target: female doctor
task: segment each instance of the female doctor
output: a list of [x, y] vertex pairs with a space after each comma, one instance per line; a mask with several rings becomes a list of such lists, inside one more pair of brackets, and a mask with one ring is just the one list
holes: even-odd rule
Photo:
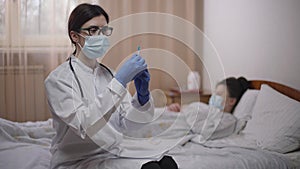
[[[111, 35], [113, 28], [108, 27], [109, 17], [105, 11], [98, 5], [84, 4], [79, 4], [72, 12], [69, 18], [68, 25], [69, 38], [76, 48], [73, 54], [67, 61], [56, 68], [45, 80], [45, 85], [49, 104], [53, 119], [53, 125], [57, 133], [53, 140], [51, 150], [52, 156], [50, 168], [96, 168], [103, 160], [116, 157], [122, 153], [122, 147], [119, 146], [121, 141], [123, 131], [135, 129], [152, 120], [154, 112], [153, 106], [150, 94], [148, 89], [150, 77], [145, 60], [141, 57], [135, 54], [123, 64], [114, 76], [107, 67], [97, 62], [96, 58], [101, 58], [109, 47], [108, 36]], [[132, 97], [126, 89], [127, 83], [133, 80], [138, 93]]]

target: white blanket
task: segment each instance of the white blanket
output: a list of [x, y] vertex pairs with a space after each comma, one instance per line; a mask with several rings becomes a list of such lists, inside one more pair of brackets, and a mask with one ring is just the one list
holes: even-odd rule
[[[254, 144], [250, 141], [246, 141], [241, 138], [237, 138], [240, 136], [231, 136], [231, 137], [218, 140], [212, 140], [204, 143], [208, 145], [203, 145], [196, 143], [192, 142], [188, 142], [182, 146], [176, 146], [165, 154], [173, 157], [177, 163], [180, 169], [249, 169], [295, 169], [296, 166], [292, 159], [289, 158], [285, 155], [274, 152], [267, 151], [255, 148]], [[156, 159], [136, 159], [121, 158], [117, 159], [110, 159], [105, 161], [99, 168], [114, 169], [139, 169], [142, 165], [142, 164], [151, 160], [158, 160]], [[240, 143], [242, 147], [238, 147]]]
[[[230, 168], [245, 169], [253, 169], [294, 168], [293, 162], [289, 158], [277, 153], [260, 150], [257, 146], [255, 141], [244, 137], [243, 135], [231, 135], [234, 131], [235, 122], [236, 122], [235, 118], [231, 118], [231, 114], [225, 114], [211, 139], [204, 143], [197, 141], [201, 133], [200, 132], [208, 111], [207, 105], [195, 103], [185, 107], [184, 106], [182, 113], [172, 113], [163, 108], [157, 109], [155, 113], [158, 118], [152, 123], [147, 125], [137, 131], [127, 133], [127, 136], [135, 138], [127, 142], [127, 146], [130, 151], [135, 150], [143, 150], [138, 153], [152, 154], [150, 153], [164, 153], [173, 156], [178, 164], [180, 169], [215, 169], [226, 169]], [[104, 168], [119, 169], [138, 169], [145, 162], [146, 162], [152, 159], [124, 159], [112, 159], [106, 161], [100, 166]], [[185, 142], [188, 138], [192, 138], [191, 142]], [[194, 114], [195, 110], [202, 113], [198, 114]], [[151, 160], [156, 160], [160, 157], [158, 156]], [[183, 139], [178, 142], [178, 137]], [[167, 145], [171, 145], [171, 147], [165, 146]]]
[[[170, 139], [181, 138], [191, 133], [196, 134], [201, 134], [201, 130], [204, 123], [208, 115], [208, 105], [200, 102], [196, 102], [183, 107], [181, 112], [177, 113], [168, 111], [165, 107], [163, 108], [155, 108], [155, 118], [151, 123], [144, 126], [138, 130], [133, 131], [129, 131], [123, 135], [134, 138], [159, 138]], [[214, 132], [210, 139], [215, 139], [225, 137], [231, 135], [234, 131], [237, 119], [232, 115], [228, 113], [223, 113], [222, 119], [220, 121], [217, 128]]]
[[[158, 118], [152, 125], [146, 126], [138, 132], [126, 133], [127, 141], [122, 143], [128, 147], [129, 153], [133, 153], [132, 149], [136, 150], [140, 153], [148, 154], [162, 152], [173, 157], [176, 161], [181, 169], [226, 169], [230, 168], [245, 169], [252, 169], [294, 168], [293, 163], [288, 157], [281, 154], [257, 149], [255, 141], [247, 139], [241, 135], [233, 135], [220, 139], [210, 140], [201, 145], [194, 139], [190, 142], [186, 141], [191, 137], [197, 138], [197, 126], [191, 126], [189, 120], [193, 119], [191, 114], [186, 114], [190, 108], [184, 113], [179, 114], [160, 111], [165, 111], [165, 109], [156, 109], [156, 113]], [[44, 169], [49, 168], [51, 155], [49, 151], [51, 140], [55, 133], [52, 127], [52, 120], [42, 122], [26, 123], [15, 123], [0, 118], [0, 169]], [[153, 160], [157, 160], [163, 155], [158, 153], [155, 158], [146, 158], [138, 159], [122, 158], [106, 160], [104, 163], [92, 165], [100, 169], [104, 168], [109, 169], [139, 169], [143, 163]], [[140, 138], [144, 139], [144, 142], [140, 140], [136, 141], [136, 139]], [[199, 116], [198, 120], [204, 117]], [[129, 135], [134, 138], [128, 138]], [[162, 148], [158, 146], [167, 146]]]

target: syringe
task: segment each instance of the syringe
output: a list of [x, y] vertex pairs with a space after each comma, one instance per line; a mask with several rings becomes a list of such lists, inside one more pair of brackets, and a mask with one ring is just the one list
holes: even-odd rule
[[137, 53], [140, 57], [140, 49], [141, 49], [140, 45], [138, 45], [137, 49]]

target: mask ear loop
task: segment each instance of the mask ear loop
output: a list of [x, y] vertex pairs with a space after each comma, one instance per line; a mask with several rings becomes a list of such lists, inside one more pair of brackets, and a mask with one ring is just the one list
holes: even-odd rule
[[[79, 33], [77, 33], [78, 35], [85, 39], [87, 38], [85, 37]], [[78, 44], [80, 43], [78, 42], [77, 42]]]
[[[81, 47], [81, 45], [78, 41], [77, 43], [78, 45], [81, 49], [82, 51], [83, 47], [82, 45]], [[87, 38], [85, 37], [79, 33], [77, 33], [78, 35], [85, 39]]]
[[79, 44], [81, 43], [77, 43], [80, 48], [82, 49], [83, 47]]

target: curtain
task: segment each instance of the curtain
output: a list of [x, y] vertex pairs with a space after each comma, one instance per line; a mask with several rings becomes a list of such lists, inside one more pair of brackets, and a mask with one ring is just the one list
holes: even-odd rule
[[72, 0], [64, 1], [57, 0], [53, 1], [43, 0], [0, 0], [0, 7], [0, 89], [1, 93], [0, 100], [0, 117], [15, 121], [41, 120], [45, 120], [51, 116], [47, 105], [43, 81], [49, 73], [52, 70], [65, 60], [70, 55], [72, 48], [67, 36], [67, 21], [69, 13], [75, 6], [77, 2]]

